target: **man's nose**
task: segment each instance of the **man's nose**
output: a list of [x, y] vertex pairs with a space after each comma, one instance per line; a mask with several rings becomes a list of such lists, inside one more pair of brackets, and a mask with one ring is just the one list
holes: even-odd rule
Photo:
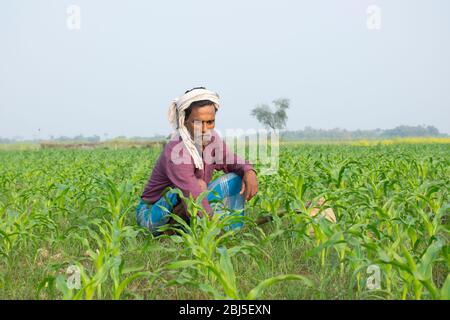
[[203, 134], [207, 132], [208, 131], [207, 128], [207, 123], [205, 122], [203, 123], [202, 124], [202, 132]]

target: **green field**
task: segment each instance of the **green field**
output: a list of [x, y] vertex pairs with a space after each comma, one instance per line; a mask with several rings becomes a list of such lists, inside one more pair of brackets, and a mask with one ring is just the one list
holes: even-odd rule
[[[135, 210], [137, 203], [161, 149], [77, 150], [53, 149], [0, 151], [0, 299], [235, 299], [248, 298], [275, 299], [450, 299], [449, 193], [450, 179], [450, 144], [333, 145], [290, 144], [281, 147], [279, 174], [259, 177], [260, 193], [247, 204], [245, 228], [238, 232], [222, 232], [229, 219], [198, 220], [177, 235], [155, 238], [135, 223]], [[338, 223], [330, 223], [319, 215], [311, 219], [305, 204], [308, 200], [317, 201], [322, 196], [328, 201], [319, 209], [333, 208]], [[71, 288], [73, 275], [66, 272], [71, 265], [81, 272], [81, 288]], [[258, 226], [254, 222], [258, 217], [273, 215], [273, 222]], [[200, 208], [195, 202], [188, 201], [193, 214]], [[276, 214], [282, 211], [286, 213], [281, 218]]]

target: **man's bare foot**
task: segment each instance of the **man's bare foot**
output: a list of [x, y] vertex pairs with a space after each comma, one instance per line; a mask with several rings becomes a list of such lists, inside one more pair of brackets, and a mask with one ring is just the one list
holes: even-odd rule
[[[332, 208], [327, 208], [321, 212], [321, 216], [325, 217], [327, 220], [333, 223], [336, 223], [336, 217]], [[310, 212], [310, 216], [313, 217], [314, 217], [319, 213], [320, 209], [321, 208], [315, 208]], [[320, 198], [316, 205], [320, 207], [325, 203], [325, 198], [321, 197], [323, 198]]]

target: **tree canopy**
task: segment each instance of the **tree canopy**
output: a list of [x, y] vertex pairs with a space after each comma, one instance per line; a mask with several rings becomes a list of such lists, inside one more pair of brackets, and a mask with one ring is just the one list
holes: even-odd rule
[[270, 107], [266, 104], [262, 104], [254, 108], [251, 112], [251, 116], [256, 117], [257, 120], [268, 129], [275, 131], [277, 129], [284, 129], [286, 126], [286, 122], [288, 118], [286, 111], [289, 107], [289, 99], [281, 98], [273, 101], [273, 103], [275, 106], [275, 111], [272, 111]]

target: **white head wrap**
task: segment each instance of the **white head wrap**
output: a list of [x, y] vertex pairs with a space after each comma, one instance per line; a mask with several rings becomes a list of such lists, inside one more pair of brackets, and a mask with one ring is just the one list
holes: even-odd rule
[[194, 89], [178, 98], [173, 100], [169, 107], [168, 118], [171, 125], [181, 137], [188, 151], [192, 157], [196, 168], [203, 169], [203, 161], [199, 151], [195, 146], [195, 144], [188, 131], [185, 125], [185, 111], [194, 101], [208, 100], [214, 103], [217, 112], [220, 106], [218, 93], [205, 89]]

